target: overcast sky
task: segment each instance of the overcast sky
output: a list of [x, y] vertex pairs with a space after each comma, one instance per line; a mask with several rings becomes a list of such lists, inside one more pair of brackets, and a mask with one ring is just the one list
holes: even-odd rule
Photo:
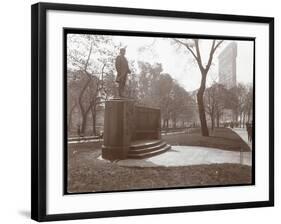
[[[201, 76], [197, 64], [192, 59], [191, 54], [187, 55], [187, 50], [183, 49], [179, 50], [175, 46], [171, 44], [171, 40], [160, 38], [140, 37], [113, 36], [113, 41], [127, 47], [126, 56], [128, 60], [145, 61], [152, 64], [157, 62], [162, 64], [163, 68], [163, 72], [168, 73], [184, 87], [188, 91], [192, 91], [199, 88]], [[253, 82], [253, 41], [236, 41], [237, 45], [237, 82], [241, 82], [247, 84]], [[214, 57], [213, 64], [208, 74], [207, 85], [209, 85], [214, 81], [218, 81], [218, 61], [217, 57], [222, 50], [233, 41], [224, 41], [223, 45], [218, 50]], [[200, 48], [203, 61], [207, 61], [211, 44], [211, 40], [200, 40]]]

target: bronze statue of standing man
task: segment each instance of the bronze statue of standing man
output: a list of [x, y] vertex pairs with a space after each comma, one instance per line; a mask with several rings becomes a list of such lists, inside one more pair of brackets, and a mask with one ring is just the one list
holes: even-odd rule
[[118, 91], [119, 97], [124, 97], [124, 93], [126, 81], [127, 79], [127, 75], [131, 73], [130, 68], [129, 70], [128, 62], [125, 56], [126, 50], [125, 48], [121, 48], [120, 50], [120, 54], [116, 57], [115, 65], [117, 72], [116, 82], [118, 83]]

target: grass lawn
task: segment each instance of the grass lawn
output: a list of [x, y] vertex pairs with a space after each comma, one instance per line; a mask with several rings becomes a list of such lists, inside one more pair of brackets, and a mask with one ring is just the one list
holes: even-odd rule
[[210, 132], [210, 136], [208, 137], [201, 136], [201, 133], [199, 128], [194, 128], [189, 130], [190, 131], [186, 134], [168, 135], [163, 136], [163, 140], [164, 138], [169, 144], [174, 145], [179, 145], [200, 146], [218, 148], [220, 149], [234, 151], [240, 151], [242, 148], [242, 151], [249, 151], [251, 150], [249, 146], [241, 139], [239, 135], [238, 135], [230, 129], [228, 128], [215, 128], [213, 132]]
[[[251, 184], [252, 178], [252, 167], [238, 164], [224, 164], [202, 165], [197, 165], [181, 167], [149, 167], [143, 168], [127, 167], [123, 167], [116, 164], [97, 159], [101, 153], [101, 142], [96, 143], [70, 144], [68, 146], [68, 192], [72, 193], [85, 192], [115, 191], [124, 190], [181, 187], [207, 186], [222, 185]], [[191, 129], [188, 134], [167, 135], [162, 137], [171, 145], [184, 145], [214, 147], [225, 150], [240, 151], [241, 147], [245, 151], [249, 151], [250, 149], [237, 134], [230, 129], [224, 128], [219, 128], [214, 130], [210, 137], [201, 137], [199, 129]]]

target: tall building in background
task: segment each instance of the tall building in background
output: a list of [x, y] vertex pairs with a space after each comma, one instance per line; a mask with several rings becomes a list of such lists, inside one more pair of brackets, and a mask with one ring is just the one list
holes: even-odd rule
[[219, 83], [224, 85], [227, 89], [229, 89], [235, 86], [236, 86], [236, 66], [237, 48], [237, 44], [236, 42], [232, 42], [227, 46], [226, 46], [224, 50], [220, 53], [218, 57], [219, 61]]

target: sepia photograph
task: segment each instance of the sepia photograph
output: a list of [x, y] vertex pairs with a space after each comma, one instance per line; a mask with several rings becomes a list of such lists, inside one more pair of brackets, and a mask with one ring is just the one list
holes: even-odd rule
[[64, 35], [64, 153], [64, 193], [69, 194], [171, 189], [255, 185], [255, 144], [254, 90], [255, 86], [255, 39], [250, 37], [216, 36], [105, 30], [91, 30], [64, 28]]

